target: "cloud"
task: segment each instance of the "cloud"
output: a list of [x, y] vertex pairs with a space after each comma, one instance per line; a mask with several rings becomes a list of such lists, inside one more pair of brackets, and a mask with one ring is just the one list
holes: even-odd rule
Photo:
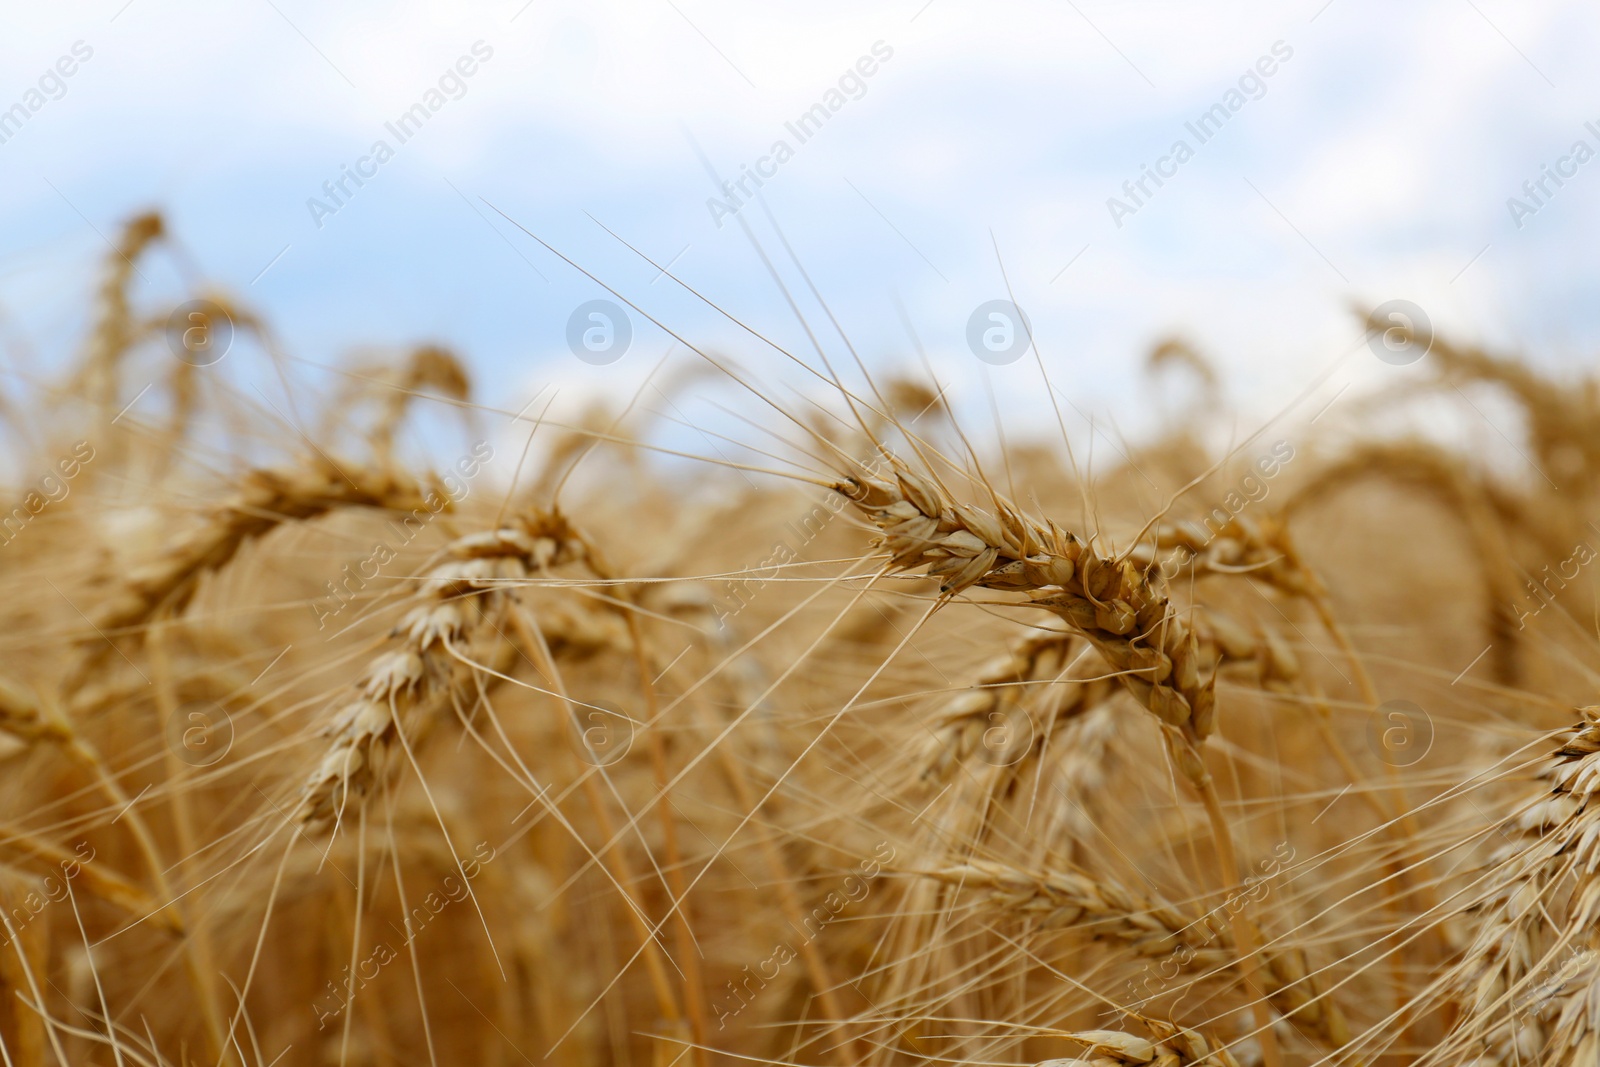
[[[29, 256], [61, 277], [57, 307], [36, 307], [37, 278], [0, 275], [0, 300], [38, 338], [57, 338], [89, 288], [78, 261], [31, 249], [65, 239], [86, 258], [104, 249], [77, 212], [108, 234], [121, 216], [153, 202], [167, 207], [201, 263], [264, 308], [311, 358], [334, 362], [349, 341], [441, 337], [460, 346], [492, 388], [562, 359], [566, 315], [603, 291], [492, 213], [485, 198], [672, 320], [684, 335], [725, 346], [781, 381], [786, 362], [589, 223], [591, 213], [745, 322], [809, 357], [807, 336], [737, 225], [714, 226], [704, 206], [712, 190], [689, 136], [722, 173], [738, 173], [880, 39], [896, 57], [764, 186], [765, 203], [855, 344], [873, 362], [904, 358], [913, 348], [893, 304], [899, 299], [935, 358], [964, 367], [964, 322], [973, 307], [1014, 289], [1057, 373], [1089, 412], [1131, 406], [1144, 345], [1180, 328], [1217, 353], [1240, 400], [1262, 407], [1296, 394], [1312, 365], [1350, 342], [1346, 301], [1406, 296], [1434, 309], [1438, 327], [1487, 338], [1593, 347], [1600, 324], [1578, 297], [1598, 282], [1590, 257], [1573, 255], [1600, 195], [1579, 185], [1519, 234], [1504, 219], [1504, 198], [1579, 130], [1600, 78], [1575, 43], [1600, 29], [1600, 15], [1575, 2], [1535, 9], [1433, 2], [1401, 10], [1362, 0], [1297, 5], [1019, 4], [995, 10], [954, 3], [749, 5], [693, 0], [658, 5], [373, 3], [329, 9], [287, 1], [223, 10], [140, 0], [83, 11], [28, 7], [0, 43], [0, 69], [22, 72], [0, 94], [16, 94], [77, 38], [92, 42], [96, 59], [23, 134], [0, 148], [0, 194], [18, 208], [0, 223], [0, 255]], [[480, 38], [497, 57], [322, 231], [310, 225], [304, 202]], [[1279, 39], [1296, 55], [1161, 194], [1116, 230], [1104, 203]], [[831, 354], [843, 347], [760, 210], [748, 220]], [[995, 372], [1006, 403], [1041, 415], [1041, 395]]]

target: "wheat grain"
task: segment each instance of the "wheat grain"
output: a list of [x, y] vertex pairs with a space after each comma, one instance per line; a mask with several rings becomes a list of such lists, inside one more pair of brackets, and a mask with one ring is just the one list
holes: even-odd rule
[[1100, 1067], [1115, 1067], [1122, 1064], [1149, 1065], [1153, 1067], [1184, 1067], [1208, 1064], [1218, 1067], [1238, 1067], [1238, 1063], [1226, 1047], [1216, 1047], [1199, 1033], [1157, 1020], [1145, 1020], [1155, 1040], [1146, 1039], [1121, 1031], [1106, 1030], [1084, 1031], [1065, 1035], [1068, 1039], [1081, 1043], [1093, 1058], [1086, 1060], [1057, 1060], [1045, 1062], [1055, 1067], [1084, 1064]]

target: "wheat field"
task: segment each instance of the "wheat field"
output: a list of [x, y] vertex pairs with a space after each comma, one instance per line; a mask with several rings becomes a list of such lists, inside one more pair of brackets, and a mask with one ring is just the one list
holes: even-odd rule
[[[1083, 455], [1061, 434], [998, 444], [934, 378], [796, 359], [816, 386], [804, 400], [744, 389], [739, 433], [688, 457], [661, 445], [654, 418], [626, 397], [575, 422], [474, 390], [463, 357], [432, 345], [348, 365], [334, 390], [276, 398], [203, 359], [173, 359], [173, 308], [139, 298], [135, 264], [167, 253], [167, 225], [154, 213], [128, 221], [102, 265], [85, 344], [62, 374], [38, 372], [3, 397], [11, 447], [0, 548], [4, 649], [0, 662], [0, 1059], [6, 1064], [843, 1064], [1596, 1065], [1600, 1050], [1600, 748], [1593, 516], [1600, 510], [1600, 386], [1545, 378], [1518, 360], [1435, 337], [1402, 398], [1344, 400], [1329, 419], [1272, 424], [1219, 448], [1200, 428], [1213, 369], [1181, 341], [1149, 354], [1149, 379], [1190, 381], [1193, 397], [1157, 437]], [[1384, 405], [1470, 405], [1481, 396], [1516, 412], [1517, 467], [1423, 435], [1395, 437]], [[293, 361], [242, 301], [204, 292], [264, 368]], [[695, 370], [661, 386], [746, 385], [736, 364], [699, 352]]]

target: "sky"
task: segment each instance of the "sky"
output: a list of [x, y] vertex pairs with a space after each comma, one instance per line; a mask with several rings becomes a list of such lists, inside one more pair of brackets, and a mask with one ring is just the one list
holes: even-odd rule
[[[305, 373], [346, 363], [365, 347], [444, 343], [469, 363], [485, 403], [512, 411], [553, 385], [569, 403], [628, 399], [660, 360], [692, 365], [690, 345], [744, 369], [773, 396], [809, 383], [786, 353], [886, 370], [926, 362], [960, 395], [987, 398], [1003, 424], [1035, 425], [1047, 409], [1039, 362], [1075, 417], [1148, 433], [1165, 417], [1142, 359], [1159, 338], [1183, 335], [1223, 372], [1230, 412], [1259, 413], [1321, 404], [1352, 385], [1378, 391], [1416, 371], [1375, 359], [1350, 309], [1409, 300], [1441, 334], [1525, 355], [1559, 372], [1589, 367], [1600, 327], [1593, 234], [1600, 205], [1600, 143], [1600, 70], [1591, 59], [1600, 10], [1574, 2], [1308, 0], [1304, 2], [1176, 4], [1160, 0], [735, 4], [712, 0], [311, 4], [302, 0], [116, 0], [15, 9], [0, 46], [0, 176], [0, 321], [12, 380], [37, 381], [80, 351], [98, 266], [122, 219], [152, 206], [164, 211], [181, 250], [142, 271], [135, 298], [171, 304], [200, 278], [268, 318]], [[1009, 363], [978, 351], [992, 300], [1020, 306], [1035, 350]], [[241, 351], [225, 373], [263, 376], [260, 358]], [[610, 300], [627, 324], [585, 317], [593, 300]], [[713, 182], [756, 172], [742, 190]]]

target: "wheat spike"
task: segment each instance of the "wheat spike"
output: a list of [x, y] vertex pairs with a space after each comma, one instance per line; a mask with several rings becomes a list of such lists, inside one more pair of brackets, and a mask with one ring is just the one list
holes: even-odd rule
[[[1209, 970], [1237, 962], [1236, 949], [1230, 931], [1214, 913], [1191, 922], [1170, 905], [1150, 900], [1109, 879], [1071, 870], [1053, 870], [1035, 874], [996, 862], [974, 860], [969, 863], [921, 873], [938, 881], [986, 891], [983, 907], [992, 912], [1027, 919], [1043, 928], [1082, 928], [1098, 939], [1110, 939], [1127, 946], [1136, 958], [1170, 957], [1178, 953], [1184, 970]], [[1350, 1041], [1349, 1027], [1336, 1003], [1310, 981], [1304, 955], [1297, 949], [1269, 950], [1263, 953], [1268, 981], [1266, 991], [1275, 1008], [1332, 1047], [1341, 1047]]]
[[[918, 760], [923, 779], [939, 784], [986, 743], [986, 735], [1016, 707], [1038, 708], [1042, 718], [1063, 720], [1075, 717], [1104, 702], [1113, 690], [1107, 666], [1095, 655], [1083, 655], [1082, 641], [1069, 635], [1049, 632], [1025, 635], [1006, 653], [983, 667], [969, 688], [950, 698], [937, 713], [933, 729]], [[1005, 765], [1015, 764], [1022, 752], [993, 752], [994, 759]], [[1039, 739], [1019, 731], [1007, 743], [1028, 745]], [[1041, 734], [1045, 724], [1039, 723], [1032, 732]]]
[[364, 799], [391, 769], [398, 744], [418, 745], [456, 693], [459, 680], [472, 671], [461, 659], [481, 661], [480, 641], [504, 649], [504, 614], [520, 581], [587, 556], [587, 547], [559, 515], [532, 517], [517, 525], [461, 537], [442, 550], [443, 561], [430, 568], [390, 636], [394, 646], [373, 659], [355, 686], [355, 693], [332, 717], [326, 732], [330, 742], [320, 763], [302, 788], [299, 808], [303, 822], [324, 825], [352, 799]]
[[[230, 500], [215, 509], [196, 528], [174, 540], [162, 557], [133, 570], [91, 618], [98, 631], [113, 632], [135, 629], [149, 622], [159, 610], [180, 613], [194, 594], [201, 574], [225, 568], [244, 544], [286, 523], [307, 520], [342, 507], [368, 507], [428, 515], [450, 506], [446, 494], [421, 488], [392, 473], [339, 467], [328, 461], [307, 468], [287, 470], [255, 470], [244, 477]], [[96, 634], [85, 659], [63, 688], [72, 694], [88, 680], [90, 670], [111, 653]]]
[[955, 594], [973, 586], [1032, 594], [1026, 604], [1051, 611], [1094, 645], [1136, 700], [1183, 740], [1172, 747], [1182, 773], [1199, 784], [1208, 774], [1194, 747], [1215, 730], [1214, 678], [1200, 676], [1198, 650], [1193, 633], [1149, 575], [1128, 562], [1102, 558], [1072, 534], [1052, 524], [1040, 525], [996, 497], [992, 511], [954, 503], [935, 483], [895, 461], [895, 481], [852, 478], [838, 487], [880, 531], [878, 542], [889, 554], [892, 568], [902, 573], [920, 570], [940, 580], [942, 593]]
[[[1581, 708], [1579, 722], [1565, 731], [1540, 777], [1549, 791], [1510, 820], [1516, 835], [1498, 847], [1490, 862], [1495, 876], [1477, 909], [1479, 929], [1446, 984], [1461, 1005], [1461, 1018], [1452, 1035], [1452, 1046], [1466, 1055], [1489, 1055], [1499, 1062], [1588, 1063], [1600, 1039], [1600, 1017], [1594, 1013], [1600, 986], [1595, 954], [1600, 942], [1594, 931], [1600, 915], [1600, 794], [1600, 706]], [[1556, 1031], [1548, 1033], [1543, 1020], [1553, 1005], [1560, 1015]]]

